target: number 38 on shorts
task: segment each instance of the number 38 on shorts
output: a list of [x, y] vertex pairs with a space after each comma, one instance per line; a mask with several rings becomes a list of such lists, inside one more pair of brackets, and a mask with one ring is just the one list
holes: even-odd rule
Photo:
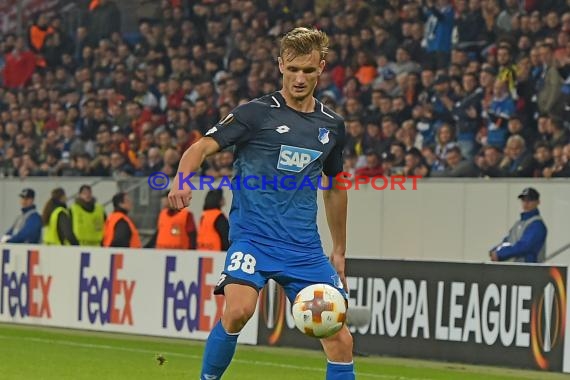
[[255, 274], [255, 269], [256, 261], [255, 257], [249, 254], [245, 254], [242, 252], [234, 252], [230, 257], [230, 263], [227, 268], [228, 272], [240, 270], [248, 274]]

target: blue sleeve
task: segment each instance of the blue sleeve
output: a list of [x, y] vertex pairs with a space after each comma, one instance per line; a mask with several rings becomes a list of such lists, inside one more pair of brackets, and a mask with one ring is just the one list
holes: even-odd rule
[[509, 115], [510, 116], [514, 114], [516, 110], [515, 104], [514, 100], [509, 98], [508, 104], [507, 111]]
[[335, 147], [334, 147], [329, 155], [323, 165], [323, 172], [328, 176], [335, 176], [342, 172], [344, 163], [343, 154], [344, 146], [346, 137], [345, 136], [345, 129], [344, 122], [340, 121], [338, 129], [338, 134]]
[[547, 232], [546, 228], [543, 222], [539, 220], [532, 223], [528, 226], [520, 240], [514, 245], [501, 248], [497, 253], [498, 259], [502, 261], [509, 259], [513, 257], [526, 256], [532, 253], [538, 253], [546, 238]]
[[217, 142], [221, 149], [234, 145], [238, 145], [247, 142], [255, 133], [255, 127], [257, 120], [263, 117], [263, 108], [254, 101], [241, 105], [234, 109], [207, 132], [205, 136], [213, 138]]
[[33, 215], [28, 218], [26, 222], [20, 231], [15, 235], [10, 238], [6, 243], [23, 243], [34, 239], [32, 239], [36, 234], [36, 230], [41, 230], [42, 226], [41, 218], [37, 215]]
[[12, 235], [13, 230], [14, 226], [12, 226], [6, 233], [6, 235]]

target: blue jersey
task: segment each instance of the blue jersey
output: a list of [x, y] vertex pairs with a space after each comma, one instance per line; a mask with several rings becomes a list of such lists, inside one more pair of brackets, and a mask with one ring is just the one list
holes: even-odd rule
[[[322, 252], [322, 246], [316, 223], [317, 211], [317, 191], [321, 175], [334, 176], [343, 171], [343, 151], [345, 136], [344, 120], [317, 100], [313, 112], [303, 113], [288, 107], [285, 100], [278, 91], [237, 107], [205, 135], [215, 139], [222, 149], [233, 145], [235, 158], [232, 185], [233, 199], [230, 214], [230, 241], [251, 241], [275, 247], [286, 247], [303, 251], [314, 250]], [[244, 188], [246, 179], [249, 188]]]

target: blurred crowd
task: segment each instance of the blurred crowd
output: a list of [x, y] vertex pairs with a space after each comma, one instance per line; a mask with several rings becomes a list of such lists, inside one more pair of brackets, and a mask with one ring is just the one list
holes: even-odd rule
[[[138, 33], [123, 33], [119, 3], [108, 0], [84, 1], [80, 26], [71, 34], [66, 32], [61, 18], [39, 13], [24, 35], [6, 34], [1, 37], [0, 136], [0, 176], [110, 176], [116, 178], [148, 175], [159, 170], [173, 176], [182, 153], [235, 106], [280, 88], [280, 75], [276, 64], [279, 36], [296, 26], [314, 26], [327, 32], [331, 39], [327, 66], [314, 95], [346, 119], [345, 171], [373, 176], [399, 174], [444, 177], [569, 177], [570, 169], [570, 0], [409, 0], [365, 1], [318, 0], [214, 1], [163, 0], [155, 2], [154, 16], [138, 20]], [[230, 149], [207, 159], [203, 174], [216, 176], [232, 174], [233, 155]]]

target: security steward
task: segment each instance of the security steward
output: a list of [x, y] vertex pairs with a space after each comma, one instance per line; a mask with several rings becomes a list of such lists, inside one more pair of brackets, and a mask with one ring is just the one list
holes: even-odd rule
[[227, 218], [222, 211], [222, 207], [226, 204], [221, 188], [216, 190], [210, 190], [206, 196], [200, 222], [198, 234], [198, 250], [225, 251], [229, 248], [229, 223]]
[[98, 204], [93, 196], [91, 187], [88, 185], [81, 185], [78, 196], [75, 202], [71, 207], [71, 218], [73, 231], [81, 246], [100, 246], [103, 238], [103, 230], [106, 217], [104, 209], [102, 205]]
[[127, 214], [132, 208], [132, 201], [127, 193], [121, 192], [115, 195], [112, 200], [114, 209], [114, 211], [110, 214], [105, 223], [103, 242], [103, 247], [117, 247], [140, 248], [142, 247], [139, 233], [135, 225]]
[[43, 236], [43, 243], [47, 245], [80, 245], [74, 234], [72, 229], [69, 211], [66, 205], [67, 199], [64, 189], [60, 188], [57, 188], [52, 191], [50, 198], [44, 207], [42, 214], [42, 219], [45, 230]]
[[144, 247], [162, 249], [182, 249], [186, 250], [191, 249], [196, 249], [197, 241], [197, 232], [193, 214], [187, 209], [183, 209], [179, 211], [171, 208], [168, 201], [168, 192], [161, 199], [163, 208], [159, 214], [157, 224], [157, 230], [150, 242]]
[[518, 197], [521, 201], [523, 211], [520, 215], [520, 220], [517, 221], [510, 230], [508, 235], [503, 239], [502, 243], [495, 247], [490, 252], [490, 257], [492, 261], [511, 261], [531, 263], [539, 263], [545, 261], [545, 244], [547, 236], [547, 229], [538, 209], [540, 202], [540, 194], [536, 189], [528, 187], [524, 189]]

